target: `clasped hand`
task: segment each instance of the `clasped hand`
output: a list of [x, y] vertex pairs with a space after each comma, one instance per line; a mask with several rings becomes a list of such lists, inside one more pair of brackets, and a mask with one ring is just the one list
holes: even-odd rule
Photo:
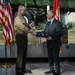
[[34, 27], [34, 21], [32, 21], [29, 25], [30, 27]]
[[35, 31], [31, 33], [33, 36], [34, 36], [38, 33]]
[[53, 39], [49, 36], [45, 39], [50, 40], [51, 40]]

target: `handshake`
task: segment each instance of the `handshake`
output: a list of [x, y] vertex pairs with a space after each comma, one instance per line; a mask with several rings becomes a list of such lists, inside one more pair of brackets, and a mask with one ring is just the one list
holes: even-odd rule
[[31, 28], [31, 32], [32, 30], [31, 34], [37, 37], [39, 37], [48, 38], [48, 37], [47, 33], [40, 32], [36, 32], [36, 27], [35, 29], [34, 21], [32, 21], [29, 25]]

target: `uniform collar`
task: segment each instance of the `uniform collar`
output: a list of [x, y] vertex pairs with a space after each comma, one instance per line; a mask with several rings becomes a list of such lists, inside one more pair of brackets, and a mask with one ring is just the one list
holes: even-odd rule
[[22, 18], [23, 16], [20, 14], [17, 15]]

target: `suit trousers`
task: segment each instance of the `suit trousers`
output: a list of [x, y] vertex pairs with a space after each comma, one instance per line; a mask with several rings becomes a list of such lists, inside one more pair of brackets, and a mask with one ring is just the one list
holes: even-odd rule
[[17, 48], [17, 52], [16, 65], [16, 71], [19, 70], [23, 70], [21, 71], [25, 70], [26, 66], [26, 61], [27, 51], [28, 41], [27, 36], [18, 34], [16, 34], [16, 38]]
[[60, 73], [60, 67], [59, 54], [59, 46], [55, 45], [57, 46], [53, 46], [49, 41], [47, 41], [47, 45], [48, 55], [48, 60], [50, 68], [50, 70], [55, 71], [55, 73]]

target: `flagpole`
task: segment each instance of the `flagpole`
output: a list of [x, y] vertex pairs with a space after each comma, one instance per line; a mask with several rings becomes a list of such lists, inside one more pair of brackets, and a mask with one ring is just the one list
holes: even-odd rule
[[7, 68], [12, 67], [8, 64], [7, 63], [7, 43], [5, 41], [5, 64], [1, 66], [4, 68]]

